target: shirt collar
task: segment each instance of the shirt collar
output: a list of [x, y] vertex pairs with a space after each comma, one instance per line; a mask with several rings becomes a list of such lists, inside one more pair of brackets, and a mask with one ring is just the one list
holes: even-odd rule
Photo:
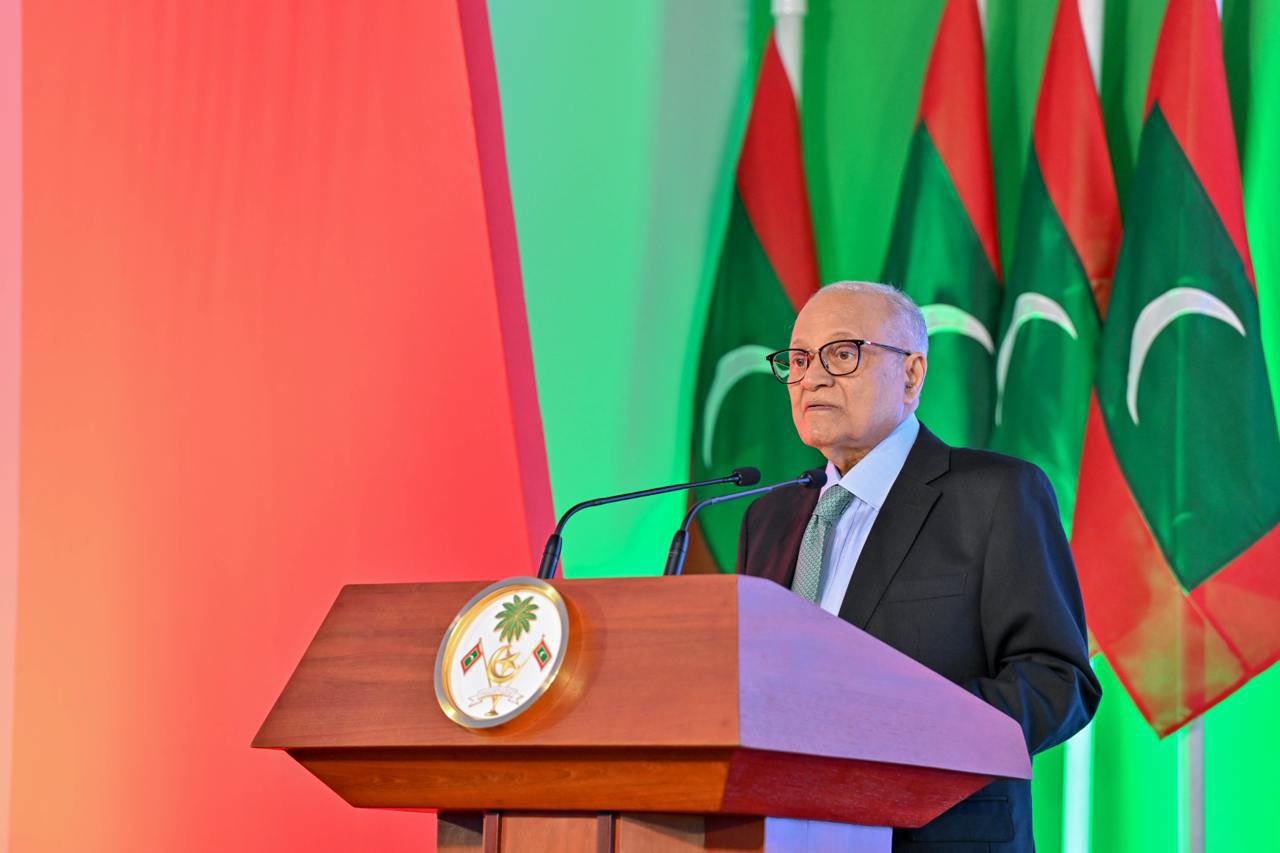
[[828, 462], [826, 467], [827, 481], [821, 493], [837, 484], [877, 510], [881, 509], [888, 493], [905, 463], [907, 457], [918, 436], [920, 425], [916, 416], [911, 414], [842, 477], [832, 463]]

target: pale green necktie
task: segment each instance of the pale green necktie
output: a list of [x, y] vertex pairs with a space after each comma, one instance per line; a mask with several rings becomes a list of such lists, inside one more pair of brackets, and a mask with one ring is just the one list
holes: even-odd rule
[[854, 497], [852, 493], [837, 484], [829, 489], [820, 498], [804, 532], [791, 589], [799, 595], [812, 602], [817, 603], [821, 587], [824, 550], [829, 534]]

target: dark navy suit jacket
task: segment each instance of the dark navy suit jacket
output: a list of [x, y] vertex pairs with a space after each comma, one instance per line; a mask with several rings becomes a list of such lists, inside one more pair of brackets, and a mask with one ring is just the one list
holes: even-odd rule
[[[867, 537], [838, 616], [974, 693], [1020, 722], [1031, 754], [1061, 743], [1088, 723], [1100, 701], [1101, 687], [1088, 662], [1086, 628], [1077, 577], [1050, 484], [1041, 470], [1028, 462], [989, 452], [956, 448], [944, 444], [923, 426]], [[1030, 782], [1003, 780], [992, 783], [922, 828], [894, 831], [893, 850], [960, 853], [1032, 851]], [[788, 486], [756, 500], [745, 513], [740, 536], [737, 572], [768, 578], [790, 587], [803, 532], [818, 498], [817, 490]]]

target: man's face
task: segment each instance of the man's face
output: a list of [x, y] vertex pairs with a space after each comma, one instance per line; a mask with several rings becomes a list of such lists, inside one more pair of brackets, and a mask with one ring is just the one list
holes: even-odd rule
[[[799, 382], [788, 386], [793, 419], [802, 442], [817, 449], [844, 472], [890, 432], [915, 409], [925, 367], [923, 355], [906, 356], [873, 346], [863, 346], [859, 368], [852, 374], [832, 377], [816, 356]], [[889, 303], [878, 294], [832, 291], [813, 298], [801, 311], [794, 325], [790, 347], [815, 352], [830, 340], [863, 339], [911, 350], [911, 344], [893, 323]]]

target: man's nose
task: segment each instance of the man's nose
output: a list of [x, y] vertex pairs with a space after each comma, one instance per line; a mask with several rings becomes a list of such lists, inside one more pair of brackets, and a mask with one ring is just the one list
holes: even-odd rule
[[811, 390], [833, 384], [833, 378], [828, 372], [820, 359], [815, 359], [808, 367], [801, 380], [802, 387], [806, 390]]

